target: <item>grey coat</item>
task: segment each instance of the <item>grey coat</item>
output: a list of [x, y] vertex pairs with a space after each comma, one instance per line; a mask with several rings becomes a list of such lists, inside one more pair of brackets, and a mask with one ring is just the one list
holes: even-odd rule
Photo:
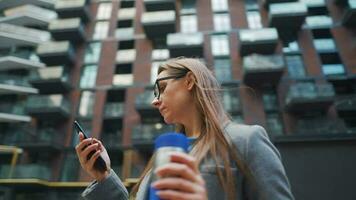
[[[270, 141], [266, 132], [262, 127], [257, 125], [251, 126], [232, 123], [228, 123], [224, 129], [227, 136], [236, 147], [242, 160], [250, 170], [251, 174], [250, 178], [242, 174], [236, 167], [231, 167], [235, 177], [236, 185], [237, 199], [242, 200], [289, 200], [294, 199], [290, 187], [289, 182], [282, 164], [280, 155], [278, 151]], [[107, 179], [100, 183], [96, 182], [91, 183], [85, 190], [82, 195], [85, 199], [92, 200], [98, 199], [105, 200], [127, 200], [129, 197], [128, 193], [121, 181], [115, 173], [111, 171], [110, 175]], [[205, 181], [209, 200], [225, 199], [225, 195], [216, 173], [216, 166], [210, 158], [200, 164], [200, 171]], [[145, 200], [146, 195], [149, 187], [150, 173], [144, 179], [139, 188], [136, 198], [138, 200]], [[251, 180], [247, 180], [252, 178], [254, 183], [254, 187], [250, 185]], [[218, 167], [222, 167], [220, 164]]]

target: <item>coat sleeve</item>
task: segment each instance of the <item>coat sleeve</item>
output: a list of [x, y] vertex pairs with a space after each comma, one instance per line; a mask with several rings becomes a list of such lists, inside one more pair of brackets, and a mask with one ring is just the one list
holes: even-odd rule
[[82, 197], [87, 200], [98, 200], [96, 199], [105, 200], [128, 200], [129, 196], [128, 192], [120, 179], [112, 169], [111, 170], [109, 176], [103, 181], [99, 183], [95, 181], [90, 184], [84, 191], [82, 194]]
[[247, 137], [244, 155], [247, 166], [250, 170], [253, 179], [252, 184], [255, 184], [256, 187], [251, 186], [251, 180], [250, 183], [245, 185], [245, 193], [249, 199], [270, 200], [293, 200], [294, 198], [291, 192], [291, 188], [282, 163], [280, 155], [278, 151], [275, 146], [271, 143], [266, 132], [264, 128], [258, 125], [250, 127], [253, 129]]

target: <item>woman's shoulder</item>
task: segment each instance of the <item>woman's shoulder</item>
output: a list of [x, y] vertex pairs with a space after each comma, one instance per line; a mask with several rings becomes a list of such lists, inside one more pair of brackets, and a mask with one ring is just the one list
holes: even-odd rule
[[256, 145], [254, 144], [263, 143], [270, 143], [268, 136], [268, 135], [263, 127], [259, 125], [251, 125], [241, 124], [233, 122], [231, 122], [225, 126], [224, 130], [227, 137], [239, 150], [241, 153], [245, 154], [249, 149], [254, 147]]

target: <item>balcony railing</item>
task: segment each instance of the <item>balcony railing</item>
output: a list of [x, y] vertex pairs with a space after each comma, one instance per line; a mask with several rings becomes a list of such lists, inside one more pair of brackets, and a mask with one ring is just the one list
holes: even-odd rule
[[203, 34], [201, 33], [172, 33], [167, 35], [167, 45], [170, 52], [170, 56], [172, 57], [185, 56], [190, 57], [195, 56], [202, 57], [204, 53], [203, 50]]
[[79, 17], [83, 20], [86, 21], [90, 20], [90, 13], [87, 5], [87, 1], [85, 0], [58, 0], [55, 5], [55, 9], [57, 12], [60, 18], [72, 18]]
[[9, 165], [1, 165], [1, 176], [0, 178], [5, 179], [9, 178], [16, 179], [35, 179], [46, 180], [50, 180], [51, 176], [51, 171], [49, 167], [43, 165], [35, 164], [22, 164], [16, 166], [14, 172], [13, 170], [12, 176], [8, 176], [11, 174], [9, 174], [11, 166]]
[[14, 25], [2, 23], [0, 25], [0, 48], [8, 48], [16, 46], [36, 46], [39, 44], [49, 40], [50, 39], [50, 35], [48, 32], [30, 28], [26, 28], [21, 26]]
[[2, 102], [0, 106], [0, 122], [5, 123], [12, 123], [25, 122], [29, 122], [31, 121], [31, 117], [26, 115], [25, 111], [25, 107], [24, 103], [20, 102], [10, 103], [6, 103]]
[[50, 23], [48, 28], [51, 33], [53, 38], [60, 41], [61, 40], [69, 40], [75, 42], [81, 42], [86, 40], [85, 32], [83, 24], [81, 22], [80, 18], [71, 18], [69, 19], [61, 19], [55, 20]]
[[253, 55], [245, 56], [243, 59], [244, 78], [244, 82], [249, 85], [264, 84], [277, 84], [279, 81], [284, 71], [285, 67], [284, 57], [281, 55], [265, 55], [251, 54]]
[[327, 83], [323, 84], [317, 84], [310, 82], [300, 82], [298, 83], [292, 84], [289, 88], [285, 101], [285, 107], [289, 112], [300, 113], [304, 113], [316, 111], [326, 111], [329, 106], [333, 103], [335, 94], [334, 89], [332, 85]]
[[141, 20], [144, 29], [147, 37], [153, 39], [151, 38], [155, 38], [164, 37], [165, 38], [168, 33], [172, 33], [176, 32], [176, 20], [175, 11], [173, 10], [169, 10], [167, 11], [163, 11], [147, 12], [143, 13]]
[[38, 92], [38, 90], [30, 86], [27, 79], [23, 77], [11, 75], [7, 75], [3, 74], [4, 75], [0, 75], [0, 95], [15, 94], [37, 94]]
[[40, 69], [36, 71], [32, 71], [31, 73], [29, 82], [35, 87], [40, 90], [41, 94], [52, 93], [63, 93], [69, 91], [71, 87], [69, 74], [67, 70], [62, 66], [56, 66], [54, 67], [47, 67]]
[[104, 145], [108, 150], [119, 149], [121, 148], [122, 140], [122, 136], [121, 132], [117, 133], [111, 133], [103, 132], [101, 136], [101, 139]]
[[22, 26], [47, 26], [50, 21], [56, 19], [57, 15], [54, 11], [47, 9], [42, 8], [34, 5], [28, 4], [16, 7], [5, 10], [4, 13], [5, 17], [1, 18], [0, 19], [0, 23], [5, 23]]
[[279, 30], [299, 30], [302, 24], [303, 24], [308, 11], [306, 6], [305, 3], [297, 2], [288, 2], [286, 3], [279, 3], [271, 4], [269, 8], [269, 25], [273, 27], [275, 27]]
[[338, 119], [329, 119], [322, 117], [314, 117], [316, 118], [299, 119], [296, 125], [296, 130], [293, 132], [296, 134], [311, 135], [332, 134], [343, 134], [347, 133], [347, 129], [344, 122], [342, 120]]
[[70, 41], [64, 41], [60, 42], [47, 42], [42, 44], [37, 47], [37, 53], [42, 62], [43, 62], [50, 66], [53, 65], [57, 65], [66, 64], [70, 65], [74, 63], [74, 57], [75, 57], [73, 48], [69, 42]]
[[238, 36], [239, 34], [240, 46], [240, 52], [241, 56], [245, 56], [253, 53], [264, 54], [273, 54], [275, 51], [278, 41], [278, 34], [276, 29], [274, 28], [264, 28], [262, 29], [250, 29], [240, 30]]
[[339, 116], [343, 118], [351, 118], [355, 116], [356, 112], [356, 95], [349, 95], [347, 96], [343, 96], [339, 98], [335, 101], [335, 106]]
[[29, 97], [27, 104], [27, 113], [28, 113], [32, 116], [42, 119], [60, 119], [69, 117], [70, 111], [70, 106], [68, 100], [62, 95], [40, 95], [36, 96], [33, 96]]
[[152, 11], [169, 10], [176, 10], [176, 4], [175, 0], [144, 0], [144, 6], [145, 4], [146, 11], [150, 12]]
[[4, 57], [0, 57], [0, 71], [14, 70], [21, 69], [36, 69], [41, 68], [45, 66], [44, 64], [39, 62], [26, 59], [20, 57], [12, 56], [6, 56]]
[[294, 2], [297, 0], [264, 0], [265, 6], [267, 9], [268, 9], [270, 5], [276, 3], [290, 2]]
[[146, 90], [146, 91], [136, 96], [135, 105], [136, 109], [139, 113], [142, 116], [140, 117], [160, 116], [158, 109], [154, 108], [151, 104], [154, 98], [153, 91], [149, 90]]
[[142, 124], [134, 127], [133, 130], [131, 137], [132, 138], [132, 142], [135, 146], [139, 146], [144, 145], [142, 146], [149, 145], [152, 149], [152, 145], [155, 138], [161, 134], [172, 131], [175, 129], [173, 127], [165, 124], [159, 123], [155, 123], [157, 124]]
[[107, 118], [122, 118], [124, 114], [124, 103], [120, 102], [112, 102], [110, 103], [106, 103], [104, 109], [104, 117]]
[[18, 146], [28, 149], [49, 151], [47, 150], [49, 149], [58, 149], [62, 146], [61, 142], [62, 142], [59, 132], [52, 128], [40, 129], [36, 131], [28, 129], [20, 128], [13, 130], [5, 135], [3, 140], [5, 144], [9, 145]]
[[49, 7], [53, 7], [55, 1], [53, 0], [28, 0], [25, 2], [22, 0], [1, 0], [0, 3], [0, 10], [2, 10], [8, 8], [12, 8], [14, 7], [23, 5], [24, 3], [29, 4], [35, 5], [38, 6]]
[[347, 6], [346, 6], [342, 21], [345, 26], [350, 27], [355, 27], [356, 25], [356, 2], [353, 0], [347, 0], [348, 2]]

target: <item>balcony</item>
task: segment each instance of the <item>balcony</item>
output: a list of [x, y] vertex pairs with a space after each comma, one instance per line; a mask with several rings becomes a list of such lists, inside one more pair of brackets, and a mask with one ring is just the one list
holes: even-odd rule
[[4, 23], [16, 25], [21, 26], [47, 26], [51, 20], [57, 19], [57, 15], [54, 11], [46, 9], [36, 6], [28, 4], [20, 6], [16, 7], [5, 10], [4, 13], [5, 17], [0, 18], [0, 23]]
[[191, 56], [203, 57], [204, 52], [203, 49], [203, 44], [204, 38], [202, 33], [172, 33], [167, 35], [167, 44], [170, 54], [171, 57], [176, 57], [180, 56], [193, 57]]
[[62, 141], [61, 135], [53, 128], [40, 129], [36, 131], [26, 128], [18, 128], [5, 134], [4, 139], [3, 137], [3, 142], [8, 145], [17, 146], [25, 149], [31, 151], [37, 152], [42, 151], [46, 152], [51, 151], [56, 151], [61, 150], [62, 146], [63, 146]]
[[63, 93], [68, 92], [71, 88], [71, 86], [69, 74], [65, 67], [61, 66], [56, 66], [54, 67], [48, 67], [40, 69], [36, 71], [32, 71], [29, 81], [31, 85], [39, 89], [41, 94], [58, 93]]
[[148, 150], [153, 150], [154, 139], [158, 136], [164, 133], [174, 131], [174, 130], [173, 126], [168, 125], [161, 123], [157, 123], [153, 124], [144, 124], [138, 125], [133, 128], [133, 131], [131, 137], [131, 141], [134, 147], [134, 148], [145, 151]]
[[314, 36], [320, 38], [325, 38], [332, 37], [331, 35], [330, 28], [332, 27], [333, 23], [331, 17], [324, 15], [321, 15], [317, 16], [310, 16], [306, 17], [306, 26], [304, 26], [312, 31]]
[[294, 2], [297, 0], [263, 0], [265, 7], [268, 9], [271, 4], [279, 3], [288, 2]]
[[82, 20], [86, 22], [90, 20], [90, 13], [87, 5], [86, 0], [58, 0], [55, 5], [55, 9], [57, 13], [60, 18], [71, 18], [80, 17]]
[[111, 103], [106, 103], [104, 109], [104, 119], [114, 119], [123, 118], [124, 114], [124, 103], [122, 102], [109, 102]]
[[241, 56], [245, 56], [253, 53], [264, 54], [273, 54], [275, 51], [278, 41], [278, 34], [276, 29], [274, 28], [264, 28], [262, 29], [250, 29], [240, 30], [238, 36], [239, 36], [240, 46], [240, 52]]
[[285, 69], [285, 63], [283, 55], [265, 55], [253, 54], [248, 56], [243, 57], [243, 70], [244, 82], [248, 85], [276, 85], [279, 81], [282, 76]]
[[154, 108], [151, 104], [154, 98], [153, 91], [149, 90], [146, 91], [136, 96], [135, 106], [137, 110], [141, 117], [141, 118], [154, 117], [159, 117], [161, 116], [158, 110], [159, 109]]
[[308, 118], [301, 119], [297, 121], [296, 126], [296, 130], [293, 130], [294, 134], [305, 135], [324, 135], [339, 134], [343, 134], [347, 133], [347, 130], [344, 122], [340, 119], [329, 119], [325, 117], [306, 117]]
[[315, 39], [313, 40], [314, 46], [320, 57], [322, 63], [326, 64], [337, 63], [341, 63], [341, 61], [339, 55], [337, 51], [337, 47], [333, 39], [331, 38], [324, 38], [322, 39]]
[[332, 83], [335, 89], [336, 93], [341, 94], [349, 94], [354, 92], [355, 90], [356, 92], [356, 75], [338, 75], [336, 76], [328, 76], [327, 79], [330, 83]]
[[146, 35], [149, 39], [166, 37], [167, 34], [176, 32], [176, 18], [175, 11], [173, 10], [168, 10], [170, 11], [165, 11], [147, 12], [143, 13], [141, 20]]
[[308, 15], [324, 15], [328, 13], [328, 10], [326, 6], [325, 0], [302, 0], [301, 2], [306, 4], [306, 5], [308, 9]]
[[2, 74], [1, 76], [0, 74], [0, 96], [3, 95], [16, 94], [20, 95], [27, 94], [37, 94], [38, 92], [38, 90], [37, 89], [30, 86], [25, 78], [23, 77], [11, 75]]
[[355, 118], [356, 114], [356, 95], [346, 95], [348, 96], [343, 96], [338, 98], [335, 102], [335, 107], [337, 111], [339, 116], [343, 118]]
[[68, 41], [58, 42], [54, 42], [50, 41], [52, 42], [47, 42], [42, 44], [38, 46], [36, 51], [41, 61], [50, 66], [51, 65], [70, 65], [74, 63], [75, 58], [75, 54], [73, 48], [69, 42]]
[[144, 3], [146, 11], [150, 12], [152, 11], [169, 10], [176, 10], [176, 5], [175, 0], [144, 0]]
[[223, 87], [222, 98], [223, 101], [222, 102], [225, 109], [231, 116], [241, 115], [241, 111], [242, 111], [240, 102], [239, 93], [239, 89], [236, 88], [240, 87], [236, 84], [233, 84], [229, 85], [225, 84], [221, 87]]
[[6, 103], [2, 102], [0, 106], [0, 122], [3, 123], [18, 123], [22, 122], [23, 123], [27, 123], [31, 121], [31, 117], [26, 115], [25, 112], [23, 103], [19, 102], [10, 103]]
[[345, 10], [342, 21], [343, 24], [348, 27], [355, 27], [356, 25], [356, 2], [353, 0], [348, 0], [348, 3], [345, 9]]
[[287, 95], [285, 99], [285, 109], [289, 112], [297, 114], [302, 114], [327, 111], [327, 110], [334, 101], [335, 94], [334, 89], [332, 85], [327, 83], [321, 84], [317, 84], [310, 82], [300, 82], [290, 85]]
[[43, 119], [51, 120], [51, 119], [55, 120], [68, 118], [70, 114], [70, 105], [67, 99], [62, 95], [56, 95], [58, 94], [54, 95], [43, 95], [33, 96], [29, 97], [26, 108], [28, 114], [36, 118]]
[[30, 179], [49, 180], [51, 177], [51, 171], [49, 167], [43, 165], [35, 164], [19, 164], [21, 165], [17, 165], [11, 175], [10, 171], [11, 167], [10, 165], [1, 165], [1, 174], [0, 179], [9, 179], [7, 178], [16, 179]]
[[278, 29], [278, 31], [282, 30], [291, 31], [291, 30], [296, 31], [300, 29], [302, 24], [304, 23], [305, 18], [307, 15], [307, 8], [305, 4], [300, 2], [289, 2], [287, 3], [281, 3], [271, 4], [269, 10], [269, 25]]
[[50, 34], [48, 32], [30, 28], [26, 28], [21, 26], [14, 25], [2, 23], [0, 25], [0, 48], [10, 48], [16, 46], [32, 46], [34, 47], [43, 42], [47, 42], [50, 38]]
[[101, 135], [101, 140], [103, 144], [108, 151], [109, 153], [116, 154], [122, 151], [122, 136], [121, 132], [112, 133], [104, 132]]
[[6, 71], [24, 69], [28, 69], [28, 70], [44, 68], [42, 67], [46, 66], [42, 63], [26, 59], [14, 56], [6, 56], [4, 57], [0, 57], [0, 71]]
[[86, 40], [86, 37], [84, 27], [82, 23], [81, 22], [80, 18], [72, 18], [70, 19], [60, 19], [52, 21], [49, 25], [49, 30], [52, 35], [53, 38], [60, 41], [63, 40], [69, 40], [76, 43], [78, 42], [82, 42]]
[[25, 2], [22, 0], [1, 0], [0, 3], [0, 10], [1, 10], [14, 7], [23, 5], [24, 3], [39, 6], [50, 8], [54, 6], [54, 1], [52, 0], [26, 0], [26, 2]]

